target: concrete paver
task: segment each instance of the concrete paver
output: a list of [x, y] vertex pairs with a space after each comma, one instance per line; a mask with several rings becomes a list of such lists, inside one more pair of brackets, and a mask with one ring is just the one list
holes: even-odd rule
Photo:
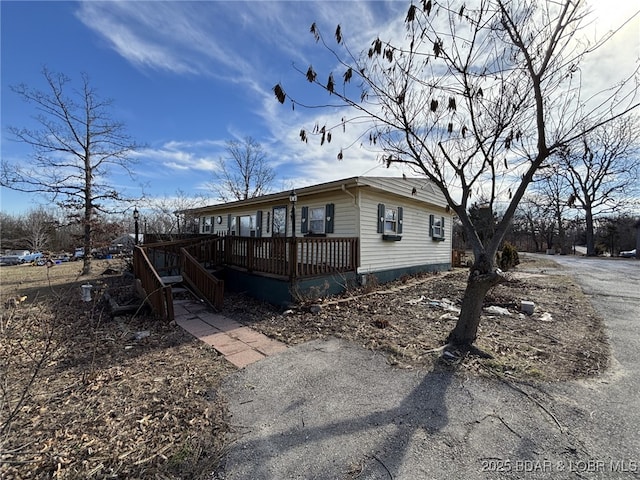
[[198, 339], [211, 346], [224, 356], [229, 361], [237, 367], [242, 368], [264, 358], [287, 350], [287, 346], [281, 342], [272, 339], [242, 324], [222, 315], [209, 311], [200, 303], [182, 301], [174, 303], [175, 319], [176, 323]]
[[213, 345], [214, 348], [225, 356], [234, 354], [239, 352], [253, 349], [250, 346], [242, 342], [237, 340], [232, 340], [234, 341], [228, 343], [222, 344]]
[[253, 363], [265, 358], [265, 356], [254, 350], [246, 350], [229, 355], [228, 354], [225, 358], [239, 368], [243, 368]]
[[217, 332], [218, 330], [214, 327], [208, 324], [197, 318], [193, 319], [188, 319], [182, 320], [176, 319], [176, 323], [193, 335], [197, 337], [206, 336]]

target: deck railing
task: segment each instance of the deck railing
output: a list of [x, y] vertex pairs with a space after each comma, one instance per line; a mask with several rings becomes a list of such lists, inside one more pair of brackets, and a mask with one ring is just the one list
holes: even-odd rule
[[143, 248], [137, 246], [134, 248], [133, 263], [134, 276], [139, 279], [146, 296], [145, 300], [148, 302], [154, 312], [160, 317], [165, 320], [172, 321], [174, 317], [173, 303], [171, 286], [164, 285], [154, 266], [146, 254]]
[[177, 240], [175, 241], [146, 244], [142, 247], [151, 263], [157, 272], [164, 275], [176, 275], [180, 274], [180, 250], [183, 248], [196, 248], [200, 243], [209, 239], [196, 238], [196, 239]]
[[181, 269], [183, 280], [187, 282], [195, 291], [211, 305], [217, 309], [221, 309], [223, 305], [224, 283], [223, 281], [215, 277], [193, 256], [188, 252], [186, 248], [181, 248]]
[[[262, 238], [250, 237], [227, 236], [220, 238], [213, 244], [218, 251], [216, 255], [223, 258], [226, 265], [243, 268], [250, 272], [260, 273], [297, 278], [349, 271], [355, 271], [357, 267], [358, 239], [354, 237], [343, 238], [313, 237], [301, 237], [297, 238], [283, 237], [266, 237]], [[223, 251], [221, 256], [219, 252], [221, 247]]]
[[356, 271], [358, 264], [358, 237], [269, 237], [213, 236], [205, 239], [159, 243], [134, 248], [134, 274], [141, 282], [155, 313], [164, 318], [172, 320], [174, 313], [170, 287], [163, 284], [159, 272], [166, 275], [180, 275], [204, 298], [217, 309], [222, 307], [224, 283], [206, 270], [221, 265], [241, 268], [253, 273], [275, 276], [292, 280], [308, 277]]

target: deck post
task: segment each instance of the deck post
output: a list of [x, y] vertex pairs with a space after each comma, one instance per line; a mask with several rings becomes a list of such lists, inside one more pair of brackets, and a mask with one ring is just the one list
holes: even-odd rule
[[297, 254], [297, 240], [295, 237], [291, 237], [289, 241], [289, 274], [290, 280], [294, 280], [297, 276], [297, 261], [298, 263]]

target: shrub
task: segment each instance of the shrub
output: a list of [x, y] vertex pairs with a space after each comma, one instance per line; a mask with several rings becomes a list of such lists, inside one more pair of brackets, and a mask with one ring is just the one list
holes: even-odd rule
[[504, 271], [508, 271], [516, 266], [520, 263], [518, 253], [516, 249], [511, 243], [505, 242], [503, 249], [499, 258], [499, 264], [500, 268]]

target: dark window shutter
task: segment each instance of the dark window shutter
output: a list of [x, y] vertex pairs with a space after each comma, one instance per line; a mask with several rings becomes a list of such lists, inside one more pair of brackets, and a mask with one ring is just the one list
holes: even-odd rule
[[308, 214], [308, 207], [304, 206], [306, 207], [302, 207], [301, 212], [301, 216], [300, 229], [301, 233], [308, 233], [309, 229]]
[[227, 229], [228, 234], [231, 234], [232, 220], [232, 215], [230, 214], [228, 214], [227, 223], [228, 228]]
[[445, 238], [445, 217], [441, 217], [441, 222], [442, 234], [442, 238]]
[[397, 228], [397, 232], [395, 232], [399, 235], [403, 233], [403, 207], [397, 207], [397, 223], [398, 221]]
[[384, 204], [380, 203], [379, 205], [378, 203], [378, 214], [377, 229], [377, 233], [384, 233], [385, 208]]
[[262, 230], [263, 212], [259, 209], [256, 213], [256, 237], [262, 237]]
[[434, 215], [430, 214], [432, 215], [429, 215], [429, 236], [433, 237], [433, 229], [434, 219]]
[[326, 205], [325, 210], [325, 233], [334, 233], [334, 212], [335, 208], [334, 204], [331, 203]]

